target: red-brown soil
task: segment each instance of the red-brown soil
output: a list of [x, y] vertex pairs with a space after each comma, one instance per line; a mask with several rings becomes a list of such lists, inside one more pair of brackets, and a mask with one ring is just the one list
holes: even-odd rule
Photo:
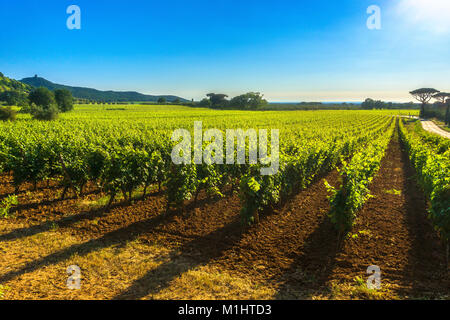
[[[52, 221], [58, 225], [58, 232], [72, 234], [87, 242], [61, 251], [29, 264], [19, 270], [0, 276], [0, 282], [9, 281], [20, 274], [38, 269], [47, 264], [63, 259], [75, 251], [80, 255], [86, 254], [96, 249], [137, 239], [150, 243], [159, 243], [173, 249], [173, 256], [182, 256], [192, 262], [181, 268], [170, 262], [165, 263], [138, 280], [127, 290], [116, 297], [120, 299], [139, 298], [157, 292], [168, 285], [172, 279], [195, 267], [207, 264], [228, 272], [272, 282], [279, 287], [279, 298], [307, 298], [313, 295], [328, 292], [332, 281], [350, 283], [357, 275], [367, 279], [365, 271], [369, 265], [379, 265], [382, 273], [382, 282], [394, 284], [396, 293], [411, 296], [436, 296], [449, 293], [450, 284], [444, 260], [444, 251], [435, 232], [426, 217], [426, 200], [414, 181], [414, 173], [396, 135], [390, 144], [380, 170], [370, 188], [373, 196], [360, 212], [352, 233], [359, 236], [346, 239], [342, 245], [338, 246], [336, 234], [326, 215], [330, 207], [323, 179], [319, 179], [308, 188], [295, 195], [282, 206], [270, 210], [263, 215], [259, 224], [249, 228], [242, 228], [239, 215], [240, 205], [237, 195], [227, 194], [223, 199], [206, 199], [203, 194], [196, 205], [189, 203], [183, 213], [172, 212], [165, 215], [165, 201], [162, 195], [155, 193], [131, 204], [117, 203], [110, 210], [98, 209], [80, 209], [80, 199], [71, 198], [64, 200], [58, 199], [62, 190], [53, 184], [50, 188], [39, 184], [37, 190], [19, 193], [20, 205], [15, 219], [30, 226], [0, 236], [0, 241], [6, 241], [39, 233], [51, 227], [48, 221]], [[0, 198], [14, 191], [9, 176], [3, 175], [0, 182]], [[93, 201], [101, 196], [92, 186], [82, 200]], [[336, 170], [324, 177], [330, 184], [337, 185], [339, 176]], [[148, 277], [161, 279], [156, 286], [149, 287]], [[30, 185], [21, 189], [30, 190]]]
[[[329, 268], [330, 278], [342, 280], [350, 279], [358, 275], [363, 276], [368, 265], [376, 265], [380, 267], [382, 280], [398, 286], [400, 292], [414, 297], [427, 296], [434, 298], [450, 293], [450, 275], [445, 264], [445, 251], [427, 216], [427, 204], [425, 196], [416, 183], [414, 171], [405, 152], [396, 134], [388, 148], [387, 153], [382, 162], [380, 170], [371, 185], [371, 193], [374, 197], [368, 200], [358, 215], [358, 220], [352, 232], [354, 234], [362, 231], [368, 235], [360, 235], [355, 239], [348, 239]], [[402, 194], [394, 194], [394, 190], [400, 191]]]

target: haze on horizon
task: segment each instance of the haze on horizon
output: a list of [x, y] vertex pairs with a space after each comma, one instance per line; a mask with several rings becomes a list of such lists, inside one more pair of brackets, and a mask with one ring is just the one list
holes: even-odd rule
[[[361, 101], [368, 97], [389, 101], [412, 101], [409, 91], [421, 87], [434, 87], [439, 90], [450, 91], [449, 63], [450, 55], [450, 0], [385, 0], [301, 1], [244, 1], [230, 0], [206, 1], [202, 0], [134, 1], [40, 1], [24, 0], [12, 2], [3, 1], [0, 5], [0, 71], [7, 76], [17, 79], [38, 75], [56, 83], [95, 88], [101, 90], [134, 91], [149, 94], [173, 94], [189, 99], [199, 99], [209, 92], [221, 92], [231, 96], [250, 91], [261, 91], [269, 101]], [[71, 3], [81, 7], [81, 30], [68, 30], [66, 9]], [[381, 30], [369, 30], [366, 25], [368, 15], [366, 11], [371, 4], [381, 7]]]

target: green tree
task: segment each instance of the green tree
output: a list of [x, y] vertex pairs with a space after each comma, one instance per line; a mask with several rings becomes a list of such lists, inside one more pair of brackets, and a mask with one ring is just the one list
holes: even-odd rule
[[438, 93], [434, 95], [433, 94], [433, 98], [440, 102], [440, 103], [445, 104], [446, 102], [446, 100], [450, 98], [450, 93], [442, 92], [440, 92]]
[[220, 94], [210, 93], [206, 95], [210, 100], [211, 104], [211, 107], [220, 107], [226, 106], [228, 102], [226, 99], [229, 96], [225, 94]]
[[392, 108], [392, 103], [388, 104], [380, 100], [374, 100], [370, 98], [368, 98], [361, 104], [361, 108], [364, 109], [381, 109], [386, 107], [387, 108]]
[[374, 107], [374, 100], [370, 98], [368, 98], [361, 104], [361, 108], [364, 109], [373, 109]]
[[19, 91], [13, 90], [15, 91], [5, 91], [1, 93], [0, 94], [0, 101], [5, 101], [7, 106], [26, 106], [27, 104], [27, 95], [24, 93]]
[[32, 105], [31, 109], [31, 113], [34, 119], [41, 120], [53, 120], [57, 118], [58, 114], [58, 107], [56, 103], [54, 94], [48, 88], [41, 87], [32, 91], [29, 95], [29, 100], [31, 105]]
[[208, 108], [211, 107], [211, 101], [209, 99], [205, 98], [203, 99], [199, 102], [198, 103], [197, 105], [200, 107]]
[[410, 94], [415, 97], [414, 98], [420, 102], [421, 102], [421, 108], [420, 115], [422, 118], [425, 114], [425, 107], [428, 103], [433, 97], [436, 93], [439, 93], [439, 91], [433, 88], [422, 88], [410, 92]]
[[54, 91], [55, 99], [58, 106], [59, 111], [63, 112], [67, 112], [73, 110], [73, 102], [74, 100], [72, 94], [69, 90], [65, 89], [58, 89]]
[[30, 102], [30, 104], [34, 103], [37, 106], [43, 109], [49, 109], [51, 106], [56, 104], [55, 97], [53, 93], [48, 89], [43, 87], [41, 87], [34, 90], [30, 93], [28, 98]]
[[165, 97], [161, 97], [156, 101], [160, 104], [165, 104], [167, 101]]
[[267, 105], [268, 102], [264, 99], [262, 94], [258, 92], [248, 92], [248, 93], [234, 97], [230, 102], [229, 105], [236, 108], [243, 109], [248, 109], [253, 110], [258, 109], [266, 105]]

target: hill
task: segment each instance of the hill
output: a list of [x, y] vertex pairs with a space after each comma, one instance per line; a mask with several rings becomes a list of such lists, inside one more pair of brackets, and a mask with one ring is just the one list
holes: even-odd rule
[[18, 81], [7, 77], [5, 76], [0, 72], [0, 93], [6, 91], [16, 91], [28, 93], [32, 90], [32, 87], [29, 85]]
[[165, 98], [169, 103], [178, 99], [182, 102], [187, 102], [188, 100], [172, 95], [147, 95], [132, 91], [125, 92], [117, 91], [102, 91], [90, 88], [80, 87], [74, 87], [65, 85], [57, 84], [40, 77], [36, 76], [22, 79], [21, 83], [35, 87], [45, 87], [50, 90], [61, 89], [66, 89], [70, 91], [75, 98], [109, 102], [115, 101], [116, 102], [155, 102], [160, 98]]

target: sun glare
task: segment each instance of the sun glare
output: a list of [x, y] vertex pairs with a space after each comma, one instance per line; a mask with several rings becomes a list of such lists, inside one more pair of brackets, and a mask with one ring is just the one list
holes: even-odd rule
[[397, 13], [410, 24], [413, 24], [426, 30], [441, 33], [445, 33], [450, 32], [450, 0], [401, 0], [397, 6]]

